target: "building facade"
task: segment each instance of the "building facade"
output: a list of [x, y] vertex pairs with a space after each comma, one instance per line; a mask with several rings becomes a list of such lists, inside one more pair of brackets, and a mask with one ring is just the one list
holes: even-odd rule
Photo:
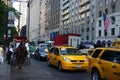
[[61, 0], [62, 5], [61, 9], [62, 11], [61, 15], [62, 19], [61, 21], [62, 31], [61, 30], [62, 34], [74, 33], [79, 34], [80, 34], [82, 39], [82, 42], [89, 42], [93, 43], [94, 41], [94, 30], [95, 22], [94, 24], [95, 16], [95, 1], [97, 0]]
[[43, 41], [47, 40], [47, 35], [46, 37], [47, 34], [45, 30], [47, 23], [46, 25], [47, 19], [47, 7], [46, 9], [47, 5], [45, 4], [47, 4], [47, 0], [41, 0], [40, 9], [40, 15], [41, 13], [40, 18], [40, 32], [39, 41]]
[[29, 4], [30, 10], [30, 16], [29, 20], [30, 18], [29, 32], [29, 36], [30, 40], [36, 42], [36, 44], [37, 44], [40, 34], [40, 4], [41, 0], [30, 0], [30, 6]]
[[[39, 39], [46, 40], [53, 40], [53, 37], [62, 34], [66, 34], [71, 33], [80, 34], [83, 42], [88, 42], [92, 43], [97, 44], [98, 42], [102, 44], [103, 43], [110, 43], [114, 39], [120, 34], [120, 10], [119, 5], [120, 1], [118, 0], [38, 0], [42, 2], [41, 3], [36, 0], [32, 0], [31, 6], [30, 9], [31, 9], [30, 16], [30, 30], [30, 38], [32, 39], [36, 39], [35, 35], [39, 35]], [[103, 14], [101, 13], [105, 12], [107, 16], [110, 20], [110, 25], [109, 25], [107, 33], [106, 33], [104, 29]], [[107, 45], [108, 44], [104, 45], [107, 46]], [[39, 31], [36, 31], [37, 30]], [[37, 33], [34, 33], [35, 32]]]
[[[96, 30], [95, 37], [95, 43], [97, 43], [97, 42], [105, 44], [105, 46], [109, 46], [107, 45], [114, 40], [119, 34], [120, 36], [120, 4], [119, 6], [120, 0], [97, 0], [96, 5], [96, 23], [95, 32]], [[103, 14], [103, 12], [105, 12], [107, 16], [110, 21], [110, 24], [109, 24], [107, 32], [106, 31], [104, 27]]]

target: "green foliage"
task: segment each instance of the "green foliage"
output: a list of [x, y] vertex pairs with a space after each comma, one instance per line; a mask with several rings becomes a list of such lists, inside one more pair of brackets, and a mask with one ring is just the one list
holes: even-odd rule
[[16, 9], [12, 7], [8, 7], [8, 11], [13, 11], [16, 18], [19, 19], [21, 14], [21, 13], [16, 10]]
[[[8, 37], [8, 42], [11, 42], [13, 38], [14, 37], [18, 35], [15, 27], [9, 27], [8, 30], [11, 30], [12, 34], [10, 35], [10, 37]], [[9, 35], [8, 36], [9, 36]]]
[[6, 31], [6, 26], [5, 28], [6, 24], [6, 21], [7, 17], [6, 16], [7, 12], [6, 14], [7, 10], [7, 6], [4, 2], [0, 0], [0, 43], [3, 43], [4, 42], [3, 38]]
[[16, 37], [18, 33], [17, 32], [15, 27], [14, 26], [10, 27], [5, 27], [7, 26], [7, 15], [8, 17], [7, 12], [9, 11], [13, 11], [15, 15], [16, 18], [19, 19], [21, 14], [22, 13], [19, 13], [16, 9], [12, 7], [8, 7], [4, 2], [0, 0], [0, 45], [2, 43], [3, 45], [6, 41], [5, 39], [4, 41], [4, 36], [6, 33], [6, 28], [8, 28], [8, 30], [11, 30], [12, 34], [11, 33], [11, 37], [8, 37], [7, 42], [13, 41], [12, 40], [12, 39], [15, 35]]

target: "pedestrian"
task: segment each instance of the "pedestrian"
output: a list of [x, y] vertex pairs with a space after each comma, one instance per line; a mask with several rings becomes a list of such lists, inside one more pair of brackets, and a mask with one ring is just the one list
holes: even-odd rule
[[1, 45], [0, 46], [0, 64], [4, 63], [3, 62], [4, 56], [4, 51]]
[[11, 62], [11, 55], [13, 54], [14, 50], [13, 49], [13, 45], [10, 45], [8, 49], [7, 56], [6, 54], [7, 58], [7, 60], [8, 66]]

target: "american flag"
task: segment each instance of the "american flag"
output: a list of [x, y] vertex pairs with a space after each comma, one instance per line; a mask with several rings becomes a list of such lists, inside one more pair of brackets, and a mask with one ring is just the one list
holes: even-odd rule
[[107, 31], [108, 27], [109, 27], [110, 21], [105, 13], [103, 11], [103, 15], [104, 25], [105, 30]]

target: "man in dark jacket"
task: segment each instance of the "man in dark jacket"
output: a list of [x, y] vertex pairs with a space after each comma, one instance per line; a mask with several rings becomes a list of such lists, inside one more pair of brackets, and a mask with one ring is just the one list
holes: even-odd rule
[[13, 46], [9, 46], [8, 51], [6, 57], [7, 55], [8, 66], [11, 62], [11, 56], [13, 53]]

